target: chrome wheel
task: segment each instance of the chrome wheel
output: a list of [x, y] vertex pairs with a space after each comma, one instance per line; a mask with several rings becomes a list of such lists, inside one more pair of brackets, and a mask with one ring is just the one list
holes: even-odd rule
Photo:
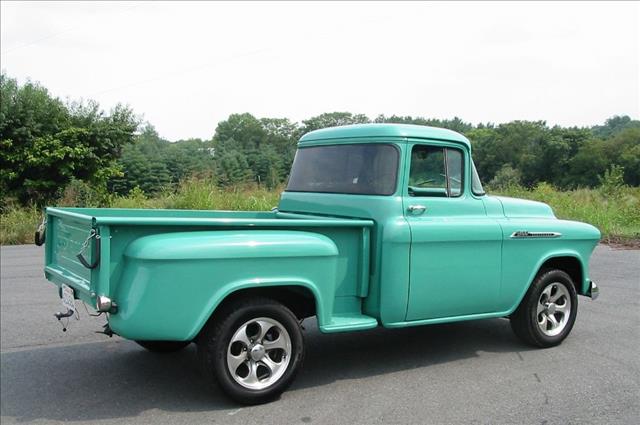
[[227, 366], [232, 378], [243, 387], [254, 390], [261, 390], [271, 386], [283, 376], [291, 359], [292, 345], [290, 335], [281, 323], [273, 319], [265, 317], [260, 317], [246, 322], [234, 333], [228, 345], [226, 358]]
[[537, 305], [537, 323], [542, 333], [548, 336], [555, 336], [561, 333], [568, 323], [571, 312], [571, 299], [569, 291], [564, 284], [557, 282], [553, 282], [545, 287], [540, 296]]

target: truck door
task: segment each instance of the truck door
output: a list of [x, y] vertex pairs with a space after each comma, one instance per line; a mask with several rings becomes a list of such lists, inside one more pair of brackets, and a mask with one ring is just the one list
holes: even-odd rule
[[500, 289], [502, 232], [497, 222], [487, 217], [482, 199], [472, 193], [470, 187], [471, 167], [468, 153], [455, 143], [409, 143], [405, 159], [410, 166], [404, 180], [404, 202], [405, 216], [411, 229], [410, 286], [406, 321], [461, 316], [495, 311]]

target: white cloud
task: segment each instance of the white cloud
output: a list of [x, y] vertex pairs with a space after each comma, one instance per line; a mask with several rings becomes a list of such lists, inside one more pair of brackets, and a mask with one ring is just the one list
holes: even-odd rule
[[1, 68], [13, 77], [39, 81], [58, 97], [94, 98], [107, 109], [118, 102], [128, 103], [154, 125], [162, 136], [171, 139], [212, 136], [217, 123], [232, 113], [248, 111], [258, 116], [285, 117], [299, 120], [324, 112], [343, 110], [375, 116], [381, 113], [447, 118], [455, 115], [472, 122], [503, 122], [515, 119], [540, 119], [563, 125], [593, 125], [615, 114], [640, 115], [640, 8], [638, 3], [302, 3], [121, 3], [31, 3], [1, 2]]

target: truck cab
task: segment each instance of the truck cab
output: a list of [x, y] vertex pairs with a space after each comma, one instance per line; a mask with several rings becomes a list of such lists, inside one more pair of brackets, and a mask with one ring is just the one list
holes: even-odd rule
[[[555, 218], [550, 207], [538, 202], [488, 196], [484, 191], [471, 156], [471, 143], [463, 136], [450, 130], [412, 125], [384, 124], [368, 124], [318, 130], [303, 136], [293, 164], [289, 182], [278, 207], [280, 211], [369, 219], [373, 221], [370, 290], [363, 306], [364, 313], [377, 318], [383, 326], [394, 327], [509, 315], [516, 307], [539, 268], [550, 258], [561, 258], [573, 267], [579, 293], [589, 292], [588, 266], [576, 260], [589, 254], [600, 234], [593, 226], [578, 224], [579, 231], [557, 236], [565, 240], [576, 238], [583, 241], [580, 255], [568, 248], [562, 253], [555, 238], [534, 237], [525, 242], [511, 236], [516, 231], [551, 232], [572, 224]], [[522, 249], [526, 245], [534, 245], [536, 250]]]

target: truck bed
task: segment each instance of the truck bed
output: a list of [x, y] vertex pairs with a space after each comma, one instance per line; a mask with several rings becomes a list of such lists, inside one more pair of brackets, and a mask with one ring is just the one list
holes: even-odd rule
[[[371, 220], [329, 217], [273, 211], [269, 212], [245, 212], [223, 211], [77, 208], [46, 208], [47, 221], [45, 273], [47, 278], [59, 286], [63, 283], [75, 289], [76, 297], [94, 307], [97, 294], [113, 296], [122, 288], [118, 288], [128, 264], [132, 261], [127, 255], [136, 240], [172, 233], [181, 234], [166, 240], [165, 244], [171, 244], [210, 237], [218, 240], [260, 230], [262, 235], [278, 236], [277, 232], [282, 232], [283, 236], [299, 234], [318, 234], [331, 239], [337, 248], [336, 279], [332, 316], [332, 322], [337, 330], [344, 318], [353, 317], [344, 323], [358, 322], [361, 305], [360, 300], [368, 295], [370, 270], [370, 229], [375, 223]], [[77, 255], [81, 252], [87, 264], [83, 265]], [[99, 237], [90, 237], [93, 231]], [[252, 267], [250, 263], [241, 267]], [[367, 326], [373, 324], [365, 320]], [[95, 268], [86, 267], [95, 264]]]

